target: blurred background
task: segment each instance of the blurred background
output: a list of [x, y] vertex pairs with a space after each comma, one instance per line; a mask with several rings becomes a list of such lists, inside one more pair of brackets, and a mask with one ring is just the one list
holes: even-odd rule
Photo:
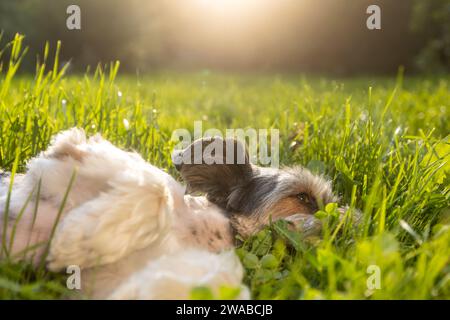
[[[54, 48], [56, 40], [62, 40], [62, 59], [71, 62], [71, 72], [84, 71], [88, 65], [95, 66], [98, 62], [122, 61], [121, 70], [129, 72], [146, 72], [161, 69], [190, 70], [208, 69], [232, 71], [253, 71], [301, 72], [346, 75], [372, 73], [395, 73], [401, 65], [409, 72], [444, 73], [450, 71], [450, 0], [202, 0], [0, 0], [0, 29], [4, 31], [1, 47], [17, 32], [25, 34], [30, 51], [24, 64], [26, 70], [34, 71], [36, 56], [43, 51], [44, 44], [47, 39]], [[381, 20], [382, 30], [368, 30], [366, 26], [366, 9], [371, 3], [381, 6]], [[72, 3], [81, 7], [81, 30], [67, 30], [66, 25], [66, 7]]]

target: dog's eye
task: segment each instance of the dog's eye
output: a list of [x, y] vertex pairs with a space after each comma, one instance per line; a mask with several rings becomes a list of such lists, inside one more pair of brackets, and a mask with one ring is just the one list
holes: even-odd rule
[[303, 192], [297, 195], [297, 197], [299, 200], [301, 202], [307, 205], [310, 205], [312, 202], [308, 194]]

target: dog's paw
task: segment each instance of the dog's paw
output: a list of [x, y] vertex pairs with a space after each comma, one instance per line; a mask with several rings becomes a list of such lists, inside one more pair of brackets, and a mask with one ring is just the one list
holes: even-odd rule
[[73, 128], [62, 132], [53, 137], [50, 147], [44, 153], [45, 157], [49, 158], [60, 159], [67, 157], [71, 158], [78, 161], [82, 161], [85, 153], [79, 146], [86, 143], [87, 141], [86, 135], [83, 129]]

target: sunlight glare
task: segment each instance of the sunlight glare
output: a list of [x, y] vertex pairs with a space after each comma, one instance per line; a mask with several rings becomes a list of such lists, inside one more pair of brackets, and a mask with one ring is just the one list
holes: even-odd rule
[[199, 9], [205, 10], [205, 13], [213, 11], [215, 12], [219, 12], [224, 14], [249, 12], [256, 9], [264, 0], [193, 0], [197, 2]]

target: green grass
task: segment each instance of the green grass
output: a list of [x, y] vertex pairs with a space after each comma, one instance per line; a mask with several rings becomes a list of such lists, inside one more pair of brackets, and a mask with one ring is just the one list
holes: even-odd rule
[[[322, 237], [305, 240], [301, 235], [289, 232], [282, 223], [275, 223], [244, 243], [237, 251], [246, 269], [245, 279], [255, 298], [282, 299], [435, 299], [450, 298], [450, 280], [449, 132], [450, 77], [428, 78], [391, 77], [336, 79], [295, 75], [251, 74], [222, 74], [206, 71], [194, 73], [161, 73], [149, 75], [117, 75], [118, 63], [80, 75], [65, 76], [57, 61], [49, 63], [47, 48], [34, 75], [17, 75], [23, 50], [20, 37], [3, 52], [12, 52], [11, 62], [2, 66], [0, 77], [0, 168], [23, 172], [26, 161], [48, 146], [51, 136], [61, 130], [75, 126], [84, 128], [90, 134], [99, 132], [118, 146], [138, 151], [146, 160], [178, 177], [170, 159], [172, 130], [179, 128], [193, 129], [194, 120], [203, 120], [203, 128], [275, 128], [280, 129], [280, 158], [282, 165], [300, 164], [329, 177], [343, 204], [348, 204], [363, 211], [362, 223], [355, 228], [346, 220], [341, 224], [335, 221], [331, 207], [323, 214], [324, 228]], [[3, 259], [0, 263], [0, 299], [29, 298], [62, 298], [70, 294], [64, 288], [66, 275], [51, 274], [42, 269], [38, 270]], [[366, 269], [371, 265], [377, 265], [381, 273], [380, 289], [368, 290], [366, 282], [369, 276]], [[130, 123], [129, 128], [124, 127], [124, 118]]]

